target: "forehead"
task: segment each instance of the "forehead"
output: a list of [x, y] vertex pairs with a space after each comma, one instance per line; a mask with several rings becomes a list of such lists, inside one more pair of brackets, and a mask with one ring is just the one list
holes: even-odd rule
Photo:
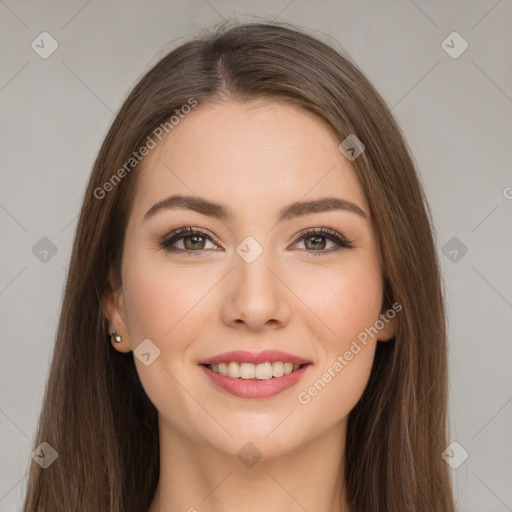
[[353, 167], [338, 149], [339, 142], [335, 134], [321, 119], [300, 107], [281, 102], [258, 101], [249, 103], [227, 102], [197, 107], [180, 121], [144, 159], [137, 185], [133, 213], [139, 218], [156, 202], [172, 194], [198, 195], [223, 203], [228, 203], [235, 212], [255, 214], [265, 208], [279, 208], [282, 204], [303, 199], [312, 199], [329, 194], [339, 196], [357, 203], [362, 209], [369, 211], [365, 195]]

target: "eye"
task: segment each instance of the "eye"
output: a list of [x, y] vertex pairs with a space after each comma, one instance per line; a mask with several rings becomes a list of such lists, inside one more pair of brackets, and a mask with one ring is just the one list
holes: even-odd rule
[[[161, 248], [171, 252], [186, 252], [190, 253], [194, 252], [199, 254], [204, 250], [211, 249], [211, 248], [215, 249], [217, 246], [211, 242], [211, 236], [208, 232], [204, 231], [199, 228], [188, 227], [184, 227], [176, 230], [165, 236], [160, 240], [159, 245]], [[209, 241], [214, 247], [206, 247]]]
[[[295, 245], [300, 242], [304, 242], [306, 251], [313, 252], [315, 256], [328, 253], [337, 252], [344, 249], [352, 249], [353, 247], [352, 242], [348, 241], [345, 237], [336, 231], [325, 227], [317, 228], [305, 230], [299, 233], [294, 244]], [[334, 247], [327, 248], [328, 241], [334, 244]]]
[[[213, 235], [206, 231], [199, 228], [187, 226], [173, 231], [169, 234], [162, 237], [158, 243], [159, 247], [169, 252], [182, 253], [201, 255], [205, 250], [217, 250], [218, 246], [213, 241]], [[339, 251], [345, 249], [350, 249], [354, 247], [344, 236], [336, 231], [326, 227], [303, 230], [295, 237], [294, 246], [301, 242], [305, 242], [305, 248], [306, 252], [311, 253], [315, 256]], [[209, 242], [213, 247], [206, 247]], [[329, 241], [333, 246], [327, 247]]]

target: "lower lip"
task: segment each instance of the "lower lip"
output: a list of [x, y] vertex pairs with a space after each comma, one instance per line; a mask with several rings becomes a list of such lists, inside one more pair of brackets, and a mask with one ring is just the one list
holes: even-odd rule
[[203, 370], [213, 383], [224, 390], [235, 396], [243, 398], [265, 398], [274, 396], [288, 389], [298, 382], [304, 375], [310, 364], [306, 364], [299, 369], [290, 373], [277, 378], [271, 378], [267, 380], [232, 378], [213, 371], [204, 365], [200, 365]]

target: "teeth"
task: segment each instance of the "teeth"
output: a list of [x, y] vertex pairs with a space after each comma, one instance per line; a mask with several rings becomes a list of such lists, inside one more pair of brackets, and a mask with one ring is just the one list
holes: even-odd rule
[[276, 362], [272, 363], [272, 373], [273, 377], [280, 377], [284, 375], [284, 363], [282, 362]]
[[266, 362], [266, 363], [257, 364], [256, 367], [256, 378], [260, 380], [267, 380], [273, 377], [273, 368], [271, 363], [270, 362]]
[[[254, 364], [248, 363], [242, 363], [239, 365], [240, 371], [240, 378], [245, 379], [254, 379], [256, 375], [256, 367]], [[234, 364], [238, 365], [239, 364], [235, 362]]]
[[258, 364], [246, 363], [247, 362], [240, 363], [234, 361], [227, 363], [223, 363], [208, 365], [211, 370], [222, 375], [234, 378], [250, 379], [267, 380], [273, 377], [276, 378], [293, 372], [302, 366], [299, 364], [294, 364], [290, 362], [267, 362]]
[[241, 370], [239, 365], [235, 362], [230, 362], [228, 365], [227, 371], [227, 375], [232, 378], [239, 378], [240, 376]]

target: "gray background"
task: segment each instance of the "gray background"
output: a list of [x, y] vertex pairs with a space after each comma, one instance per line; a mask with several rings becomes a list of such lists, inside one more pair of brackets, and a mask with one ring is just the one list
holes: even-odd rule
[[[0, 511], [20, 510], [35, 429], [48, 370], [77, 216], [87, 178], [100, 144], [117, 109], [137, 78], [171, 47], [205, 27], [237, 13], [239, 21], [276, 19], [306, 28], [310, 33], [347, 51], [384, 96], [398, 120], [411, 147], [433, 211], [446, 286], [450, 345], [451, 437], [469, 453], [469, 459], [452, 471], [460, 511], [512, 511], [512, 389], [511, 382], [512, 282], [511, 199], [512, 69], [510, 56], [512, 9], [511, 0], [454, 1], [398, 0], [337, 1], [309, 2], [302, 0], [263, 1], [198, 0], [177, 2], [68, 1], [26, 2], [11, 0], [0, 3], [0, 40], [3, 64], [0, 79], [0, 98], [2, 105], [0, 212], [1, 244], [0, 291], [1, 366], [0, 377]], [[454, 60], [440, 44], [455, 30], [470, 44], [467, 50]], [[43, 60], [30, 46], [46, 30], [60, 45], [52, 55]], [[51, 240], [58, 252], [44, 255], [45, 237]], [[460, 50], [461, 40], [446, 43]]]

